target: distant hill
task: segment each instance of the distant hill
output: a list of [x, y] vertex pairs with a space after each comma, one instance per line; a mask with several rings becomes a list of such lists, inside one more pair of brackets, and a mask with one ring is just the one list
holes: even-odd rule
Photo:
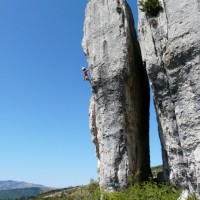
[[[40, 194], [29, 199], [32, 200], [67, 200], [73, 200], [78, 199], [82, 200], [83, 199], [85, 200], [85, 196], [87, 196], [88, 190], [89, 189], [90, 191], [88, 192], [92, 192], [93, 187], [98, 187], [98, 183], [95, 183], [91, 184], [83, 186], [73, 186], [65, 188], [53, 190]], [[93, 199], [91, 200], [97, 200], [95, 199], [97, 198]], [[92, 185], [92, 188], [89, 186]]]
[[7, 181], [0, 181], [0, 190], [9, 190], [14, 189], [29, 188], [37, 187], [40, 188], [48, 188], [42, 185], [29, 183], [23, 182], [21, 182], [9, 180]]
[[55, 188], [46, 187], [42, 185], [29, 183], [23, 182], [21, 182], [9, 180], [7, 181], [0, 181], [0, 200], [13, 200], [22, 198], [26, 198], [31, 196], [35, 196], [41, 194], [50, 190], [54, 189]]
[[7, 190], [1, 190], [0, 193], [0, 200], [14, 200], [22, 198], [33, 197], [38, 195], [44, 192], [41, 188], [35, 187], [31, 188], [32, 187], [28, 188], [15, 189]]

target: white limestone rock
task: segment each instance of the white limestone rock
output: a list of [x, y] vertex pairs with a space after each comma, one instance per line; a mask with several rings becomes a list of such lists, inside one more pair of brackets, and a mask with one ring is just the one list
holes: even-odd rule
[[200, 0], [160, 0], [164, 11], [154, 18], [148, 17], [139, 9], [139, 32], [140, 42], [143, 58], [146, 65], [153, 92], [159, 126], [159, 132], [161, 140], [165, 173], [165, 178], [179, 185], [183, 188], [184, 192], [183, 196], [187, 195], [187, 191], [200, 195], [200, 21]]
[[98, 167], [100, 186], [107, 191], [114, 191], [126, 187], [130, 184], [129, 180], [133, 175], [137, 175], [137, 180], [144, 180], [148, 178], [150, 173], [149, 148], [149, 139], [148, 135], [149, 127], [149, 90], [148, 81], [145, 69], [142, 62], [139, 46], [133, 24], [132, 15], [130, 9], [125, 0], [90, 0], [87, 5], [84, 28], [84, 36], [82, 45], [88, 61], [91, 76], [92, 96], [90, 107], [90, 124], [93, 140], [95, 144], [98, 160]]

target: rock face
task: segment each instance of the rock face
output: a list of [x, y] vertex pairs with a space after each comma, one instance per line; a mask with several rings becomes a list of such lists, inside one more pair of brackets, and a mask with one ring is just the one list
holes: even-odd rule
[[92, 94], [93, 93], [90, 105], [90, 125], [94, 143], [95, 143], [98, 160], [98, 167], [100, 186], [107, 191], [114, 191], [121, 188], [127, 187], [130, 182], [131, 177], [140, 180], [144, 180], [150, 175], [149, 148], [149, 139], [148, 135], [149, 127], [149, 90], [148, 81], [145, 69], [142, 62], [141, 55], [133, 24], [133, 19], [130, 9], [125, 0], [90, 0], [87, 5], [84, 29], [84, 36], [82, 44], [83, 48], [88, 60], [91, 77]]
[[154, 96], [154, 100], [157, 112], [157, 116], [159, 127], [159, 131], [162, 147], [162, 151], [165, 174], [165, 178], [179, 185], [185, 190], [185, 195], [188, 191], [191, 193], [195, 192], [200, 196], [200, 22], [200, 0], [178, 0], [174, 1], [170, 0], [159, 0], [164, 10], [154, 18], [146, 16], [145, 13], [139, 10], [139, 22], [140, 42], [142, 51], [143, 59], [146, 65]]

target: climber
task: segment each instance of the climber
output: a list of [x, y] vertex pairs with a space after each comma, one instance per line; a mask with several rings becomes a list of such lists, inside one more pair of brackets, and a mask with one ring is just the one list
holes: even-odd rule
[[83, 74], [84, 78], [84, 82], [86, 80], [91, 82], [89, 77], [88, 74], [89, 69], [87, 69], [84, 67], [82, 67]]

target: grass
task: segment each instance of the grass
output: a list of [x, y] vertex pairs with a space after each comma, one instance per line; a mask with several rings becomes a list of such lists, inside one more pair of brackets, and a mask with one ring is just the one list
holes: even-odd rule
[[174, 186], [167, 184], [158, 184], [152, 181], [148, 181], [150, 182], [141, 183], [137, 183], [133, 186], [127, 189], [120, 191], [111, 193], [101, 192], [98, 183], [92, 183], [88, 185], [73, 189], [65, 189], [56, 193], [48, 193], [48, 195], [44, 194], [34, 198], [29, 198], [32, 200], [101, 200], [148, 200], [175, 200], [179, 197], [180, 193], [180, 190]]
[[[175, 186], [167, 183], [159, 184], [157, 183], [152, 180], [147, 181], [149, 182], [137, 183], [127, 189], [122, 190], [117, 192], [108, 193], [100, 190], [99, 184], [97, 182], [93, 182], [88, 185], [84, 186], [80, 186], [56, 190], [45, 193], [33, 198], [28, 198], [31, 200], [176, 200], [180, 196], [181, 190]], [[158, 173], [163, 171], [163, 165], [158, 165], [160, 166], [152, 167], [152, 172], [154, 178]], [[188, 200], [193, 200], [193, 197]]]
[[33, 198], [29, 198], [29, 200], [97, 200], [99, 199], [101, 195], [100, 190], [98, 183], [95, 182], [85, 186], [81, 186], [72, 188], [66, 188], [49, 192], [43, 194]]

